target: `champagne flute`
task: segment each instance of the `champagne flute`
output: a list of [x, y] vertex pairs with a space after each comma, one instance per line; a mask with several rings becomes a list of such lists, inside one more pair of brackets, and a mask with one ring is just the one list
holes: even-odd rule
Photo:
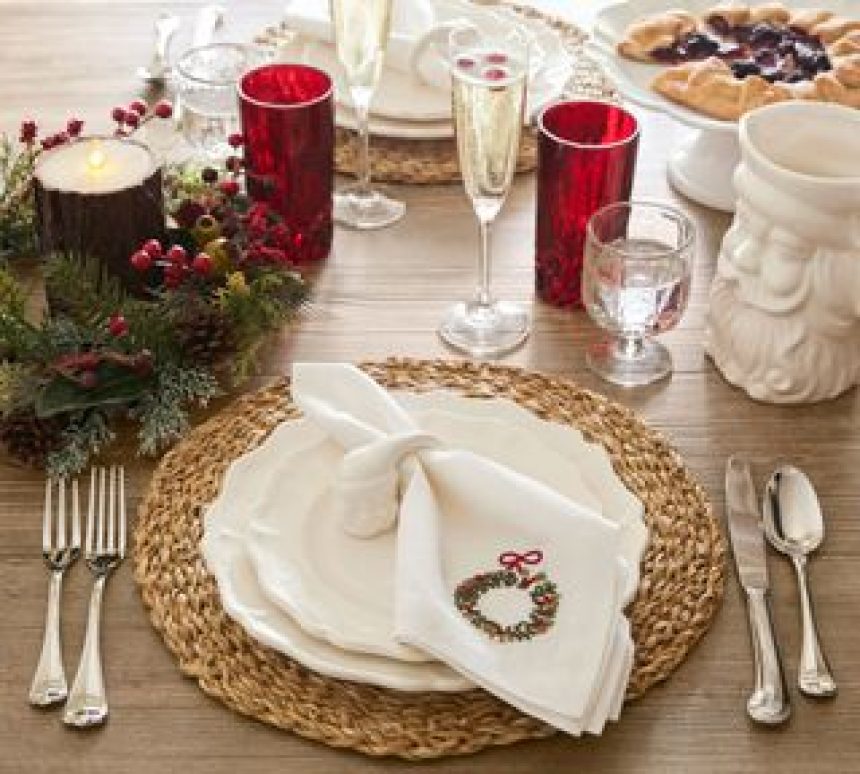
[[369, 107], [380, 78], [390, 30], [393, 0], [331, 0], [331, 11], [337, 55], [344, 69], [356, 117], [359, 145], [358, 182], [335, 193], [334, 211], [337, 222], [358, 229], [378, 229], [392, 224], [404, 216], [405, 203], [390, 198], [377, 189], [371, 187], [369, 148]]
[[490, 289], [491, 263], [490, 226], [502, 207], [509, 191], [516, 167], [525, 107], [528, 75], [528, 45], [525, 36], [515, 28], [482, 32], [473, 27], [464, 27], [451, 32], [449, 52], [452, 76], [454, 118], [460, 167], [466, 191], [479, 222], [480, 247], [479, 258], [479, 282], [475, 295], [470, 301], [457, 304], [448, 311], [439, 330], [440, 337], [449, 345], [474, 357], [494, 357], [516, 349], [528, 336], [530, 324], [528, 312], [519, 305], [494, 299]]

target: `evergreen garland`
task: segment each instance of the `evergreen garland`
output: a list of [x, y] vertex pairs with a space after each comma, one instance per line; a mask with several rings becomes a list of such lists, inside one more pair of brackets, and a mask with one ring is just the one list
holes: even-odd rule
[[[116, 277], [106, 272], [101, 263], [88, 255], [66, 254], [46, 256], [44, 266], [47, 312], [36, 322], [27, 315], [28, 298], [9, 268], [0, 263], [0, 444], [24, 462], [43, 465], [51, 475], [74, 475], [115, 439], [115, 421], [125, 419], [136, 421], [139, 454], [155, 455], [182, 436], [190, 425], [190, 413], [243, 381], [253, 372], [264, 336], [289, 320], [308, 298], [308, 285], [294, 266], [293, 236], [280, 217], [265, 204], [251, 202], [240, 187], [241, 159], [231, 155], [222, 173], [210, 168], [167, 170], [166, 215], [170, 226], [166, 243], [150, 239], [129, 258], [131, 266], [141, 273], [147, 291], [144, 297], [130, 295]], [[0, 136], [0, 261], [33, 252], [35, 219], [32, 200], [32, 173], [38, 153], [79, 136], [83, 122], [71, 118], [65, 131], [38, 141], [34, 122], [23, 122], [19, 146]], [[118, 121], [118, 134], [126, 135], [126, 127], [170, 112], [159, 104], [150, 116], [142, 104], [133, 103]], [[238, 151], [243, 139], [233, 134], [229, 142]]]

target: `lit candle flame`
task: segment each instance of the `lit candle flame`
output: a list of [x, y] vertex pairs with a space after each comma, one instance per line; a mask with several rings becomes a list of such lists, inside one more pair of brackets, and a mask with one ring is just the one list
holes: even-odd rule
[[100, 143], [96, 140], [91, 145], [91, 149], [87, 159], [87, 167], [92, 171], [97, 171], [104, 167], [106, 160], [105, 154], [101, 147]]

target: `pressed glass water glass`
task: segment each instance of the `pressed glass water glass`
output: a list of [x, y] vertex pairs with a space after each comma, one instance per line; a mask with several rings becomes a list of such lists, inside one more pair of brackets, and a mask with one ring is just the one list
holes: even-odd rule
[[639, 130], [635, 117], [619, 106], [599, 101], [568, 101], [548, 106], [539, 117], [537, 204], [536, 221], [536, 293], [543, 300], [556, 306], [577, 306], [581, 304], [581, 274], [587, 224], [592, 215], [603, 206], [630, 198], [637, 155]]
[[250, 71], [240, 81], [239, 89], [248, 193], [254, 200], [267, 202], [282, 215], [292, 242], [294, 259], [298, 262], [317, 261], [329, 255], [333, 234], [334, 114], [332, 81], [326, 73], [310, 66], [293, 64], [272, 64]]
[[607, 333], [593, 344], [586, 356], [589, 367], [606, 380], [624, 386], [648, 384], [671, 373], [672, 363], [670, 352], [652, 337], [675, 327], [686, 309], [689, 293], [694, 253], [695, 231], [692, 222], [680, 211], [667, 205], [645, 202], [611, 204], [595, 213], [588, 224], [582, 282], [583, 300], [590, 317]]
[[272, 60], [274, 53], [271, 48], [225, 43], [218, 43], [187, 50], [176, 63], [180, 112], [180, 125], [183, 136], [195, 153], [213, 159], [224, 159], [232, 152], [228, 143], [228, 136], [238, 130], [238, 108], [236, 96], [236, 86], [241, 76], [249, 70]]

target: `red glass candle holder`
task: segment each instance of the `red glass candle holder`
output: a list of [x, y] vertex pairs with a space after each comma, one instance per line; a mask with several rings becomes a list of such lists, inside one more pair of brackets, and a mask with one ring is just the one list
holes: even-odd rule
[[333, 234], [334, 114], [332, 81], [326, 73], [313, 67], [295, 64], [273, 64], [251, 70], [242, 77], [238, 84], [248, 192], [252, 199], [268, 203], [284, 218], [294, 249], [292, 257], [297, 262], [319, 261], [329, 255]]
[[605, 205], [630, 199], [638, 147], [639, 127], [634, 115], [617, 106], [599, 101], [571, 101], [554, 104], [546, 108], [539, 117], [537, 209], [536, 220], [536, 292], [541, 299], [556, 306], [581, 306], [581, 276], [587, 224], [594, 213]]

